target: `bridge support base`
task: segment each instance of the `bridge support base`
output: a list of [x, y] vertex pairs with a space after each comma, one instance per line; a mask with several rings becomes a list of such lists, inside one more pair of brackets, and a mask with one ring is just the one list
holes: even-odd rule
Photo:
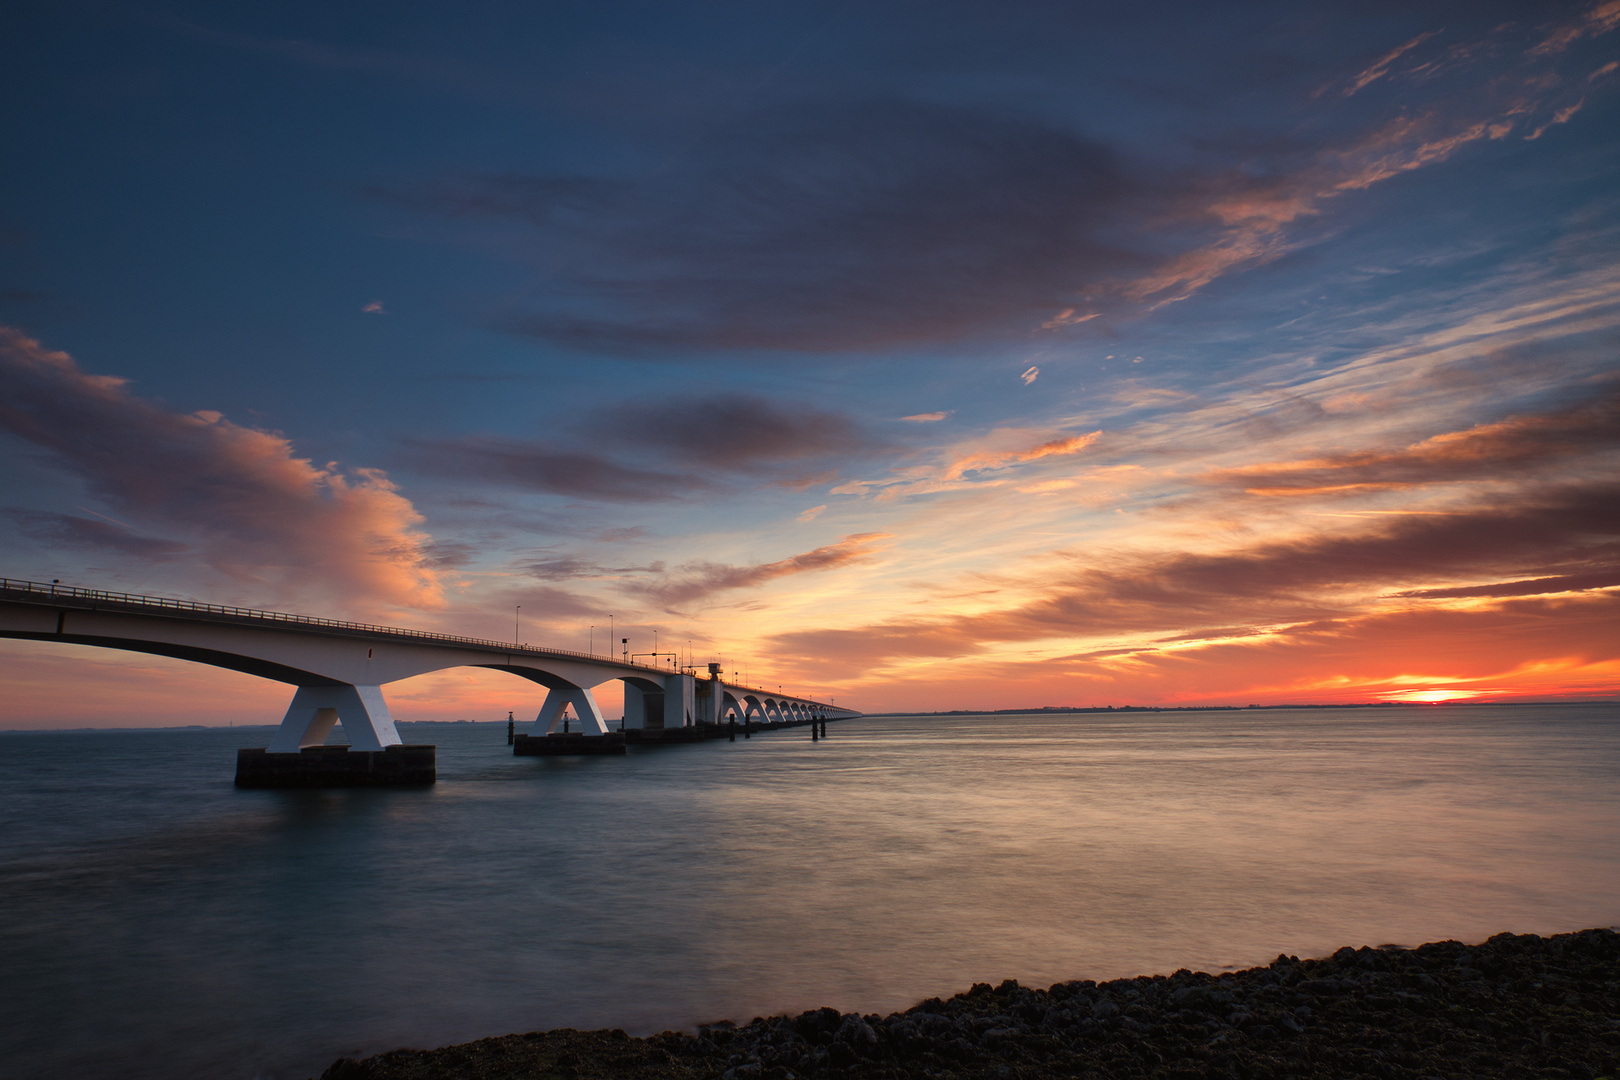
[[715, 728], [711, 725], [694, 724], [689, 726], [658, 729], [629, 729], [623, 732], [628, 742], [639, 744], [655, 744], [701, 742], [706, 738], [724, 737], [724, 729]]
[[436, 747], [432, 745], [410, 745], [396, 744], [377, 751], [357, 751], [345, 746], [314, 746], [290, 753], [274, 753], [260, 748], [245, 748], [238, 751], [235, 785], [244, 788], [312, 788], [420, 786], [436, 783]]
[[516, 734], [513, 745], [514, 756], [601, 755], [622, 755], [626, 753], [626, 742], [624, 732], [610, 732], [602, 735], [594, 735], [586, 733], [557, 733], [541, 736], [526, 734]]

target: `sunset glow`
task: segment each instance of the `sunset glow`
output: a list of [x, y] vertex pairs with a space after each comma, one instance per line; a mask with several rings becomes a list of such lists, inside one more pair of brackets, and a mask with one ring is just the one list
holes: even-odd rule
[[[408, 21], [303, 9], [81, 22], [43, 8], [22, 20], [41, 46], [20, 60], [8, 144], [30, 159], [0, 186], [0, 443], [5, 449], [4, 575], [585, 649], [672, 643], [764, 684], [874, 712], [1064, 706], [1556, 700], [1620, 695], [1620, 53], [1620, 29], [1604, 4], [1550, 2], [1502, 12], [1420, 4], [1398, 10], [1171, 7], [1135, 16], [1112, 8], [958, 7], [922, 20], [900, 9], [699, 5], [627, 16], [587, 6]], [[0, 641], [6, 727], [276, 721], [287, 688], [159, 658]], [[416, 678], [387, 691], [400, 719], [499, 719], [538, 707], [532, 684], [468, 670]]]

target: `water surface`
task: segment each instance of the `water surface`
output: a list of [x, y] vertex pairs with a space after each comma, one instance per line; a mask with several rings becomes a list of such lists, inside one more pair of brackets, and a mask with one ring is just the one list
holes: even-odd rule
[[1620, 707], [1492, 707], [886, 718], [838, 722], [818, 744], [805, 728], [713, 744], [634, 750], [626, 758], [512, 759], [502, 725], [407, 725], [406, 740], [439, 745], [440, 783], [424, 791], [237, 792], [230, 783], [236, 747], [265, 744], [269, 729], [0, 735], [0, 980], [0, 1058], [14, 1077], [299, 1078], [318, 1074], [333, 1058], [554, 1026], [623, 1027], [634, 1033], [820, 1006], [881, 1013], [1006, 977], [1028, 983], [1262, 964], [1278, 954], [1321, 955], [1339, 946], [1483, 938], [1499, 931], [1550, 933], [1620, 923]]

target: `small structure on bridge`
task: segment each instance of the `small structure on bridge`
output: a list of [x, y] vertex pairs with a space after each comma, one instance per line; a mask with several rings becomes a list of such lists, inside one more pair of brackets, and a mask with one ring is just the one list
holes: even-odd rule
[[[547, 690], [530, 732], [514, 737], [514, 753], [623, 753], [626, 742], [701, 736], [701, 725], [719, 725], [748, 701], [740, 716], [845, 717], [859, 714], [802, 699], [744, 691], [741, 700], [721, 684], [718, 665], [710, 664], [710, 679], [701, 684], [690, 674], [585, 653], [150, 596], [0, 578], [0, 637], [90, 645], [185, 659], [275, 680], [297, 687], [278, 730], [266, 749], [241, 751], [236, 780], [240, 786], [360, 786], [432, 783], [436, 777], [436, 752], [433, 746], [406, 746], [399, 737], [382, 692], [384, 684], [461, 665], [503, 670]], [[614, 678], [625, 683], [625, 717], [620, 732], [611, 732], [591, 691]], [[566, 707], [572, 706], [583, 731], [559, 733]], [[327, 746], [327, 739], [340, 722], [351, 745]]]

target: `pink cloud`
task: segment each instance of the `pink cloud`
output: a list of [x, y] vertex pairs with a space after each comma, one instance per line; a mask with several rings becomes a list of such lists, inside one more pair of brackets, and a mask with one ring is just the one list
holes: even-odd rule
[[[442, 587], [420, 516], [381, 470], [317, 465], [299, 456], [284, 435], [234, 424], [215, 411], [177, 414], [129, 393], [124, 379], [84, 373], [67, 354], [49, 350], [10, 328], [0, 328], [0, 427], [42, 449], [124, 519], [193, 545], [200, 560], [237, 581], [261, 587], [275, 599], [307, 594], [341, 602], [357, 613], [388, 607], [438, 607]], [[94, 541], [100, 530], [69, 521], [50, 527], [82, 544]], [[134, 541], [109, 534], [108, 550], [128, 550]]]

